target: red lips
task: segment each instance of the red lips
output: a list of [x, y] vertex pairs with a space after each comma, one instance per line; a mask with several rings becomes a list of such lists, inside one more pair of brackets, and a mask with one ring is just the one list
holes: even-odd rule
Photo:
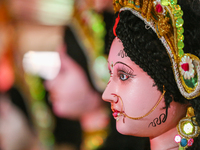
[[117, 110], [113, 110], [113, 115], [112, 113], [113, 117], [118, 117], [118, 113], [121, 112]]

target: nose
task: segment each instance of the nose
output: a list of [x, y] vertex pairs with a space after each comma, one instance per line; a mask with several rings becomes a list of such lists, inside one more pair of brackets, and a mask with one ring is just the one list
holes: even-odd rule
[[118, 88], [116, 84], [112, 79], [111, 77], [110, 79], [107, 86], [104, 91], [102, 95], [102, 99], [107, 102], [114, 103], [112, 102], [117, 103], [118, 102], [118, 98], [114, 95], [117, 95], [118, 91]]

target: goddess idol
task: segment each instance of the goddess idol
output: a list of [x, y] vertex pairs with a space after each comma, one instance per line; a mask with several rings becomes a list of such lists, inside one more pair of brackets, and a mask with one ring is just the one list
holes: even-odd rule
[[108, 59], [108, 68], [110, 72], [110, 79], [102, 97], [105, 101], [110, 102], [113, 115], [116, 120], [116, 127], [119, 132], [126, 135], [130, 135], [142, 137], [150, 137], [151, 150], [168, 150], [199, 149], [200, 145], [199, 135], [200, 115], [200, 82], [199, 78], [200, 74], [200, 54], [199, 52], [200, 48], [199, 37], [200, 39], [199, 24], [200, 26], [198, 13], [195, 12], [194, 5], [187, 0], [152, 0], [114, 0], [113, 2], [116, 15], [115, 23], [113, 28], [112, 41]]

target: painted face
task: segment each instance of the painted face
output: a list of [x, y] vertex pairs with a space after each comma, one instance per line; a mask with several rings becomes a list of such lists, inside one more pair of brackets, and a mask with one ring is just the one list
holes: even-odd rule
[[155, 137], [167, 131], [176, 126], [180, 118], [184, 114], [183, 110], [185, 110], [182, 105], [178, 103], [172, 102], [168, 111], [168, 116], [166, 116], [166, 109], [162, 109], [165, 107], [164, 98], [162, 98], [156, 108], [149, 114], [147, 116], [137, 120], [131, 119], [126, 116], [127, 115], [131, 117], [136, 118], [146, 115], [150, 111], [151, 111], [158, 102], [162, 95], [162, 93], [157, 90], [157, 86], [154, 86], [154, 80], [128, 57], [127, 56], [123, 49], [124, 49], [122, 42], [117, 38], [115, 38], [112, 44], [109, 55], [108, 62], [108, 67], [111, 73], [110, 80], [102, 96], [103, 100], [107, 101], [111, 103], [111, 107], [113, 111], [113, 115], [117, 121], [116, 126], [118, 131], [123, 134], [130, 135], [146, 137]]
[[98, 100], [100, 102], [98, 102], [94, 100], [92, 101], [88, 96], [95, 92], [93, 91], [92, 87], [91, 87], [84, 71], [73, 59], [66, 54], [65, 50], [63, 51], [59, 51], [61, 62], [61, 68], [57, 76], [57, 77], [52, 80], [47, 80], [45, 83], [47, 89], [50, 93], [50, 99], [53, 105], [53, 109], [55, 114], [61, 117], [67, 118], [70, 119], [78, 119], [86, 112], [91, 110], [92, 109], [102, 101]]

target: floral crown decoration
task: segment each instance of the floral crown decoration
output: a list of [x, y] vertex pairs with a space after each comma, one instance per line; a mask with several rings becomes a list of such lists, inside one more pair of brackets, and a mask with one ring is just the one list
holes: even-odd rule
[[[184, 34], [183, 36], [184, 31], [183, 24], [184, 22], [182, 18], [183, 14], [181, 7], [177, 4], [177, 0], [113, 0], [114, 10], [116, 12], [120, 12], [124, 10], [128, 10], [145, 22], [146, 25], [152, 28], [152, 29], [157, 35], [166, 49], [172, 64], [172, 66], [176, 82], [181, 93], [184, 97], [188, 99], [192, 99], [200, 95], [200, 81], [198, 78], [200, 75], [200, 62], [198, 57], [192, 54], [186, 53], [185, 54], [183, 50], [184, 46]], [[118, 14], [118, 18], [116, 18], [115, 24], [113, 28], [113, 32], [117, 37], [115, 30], [120, 19]]]

